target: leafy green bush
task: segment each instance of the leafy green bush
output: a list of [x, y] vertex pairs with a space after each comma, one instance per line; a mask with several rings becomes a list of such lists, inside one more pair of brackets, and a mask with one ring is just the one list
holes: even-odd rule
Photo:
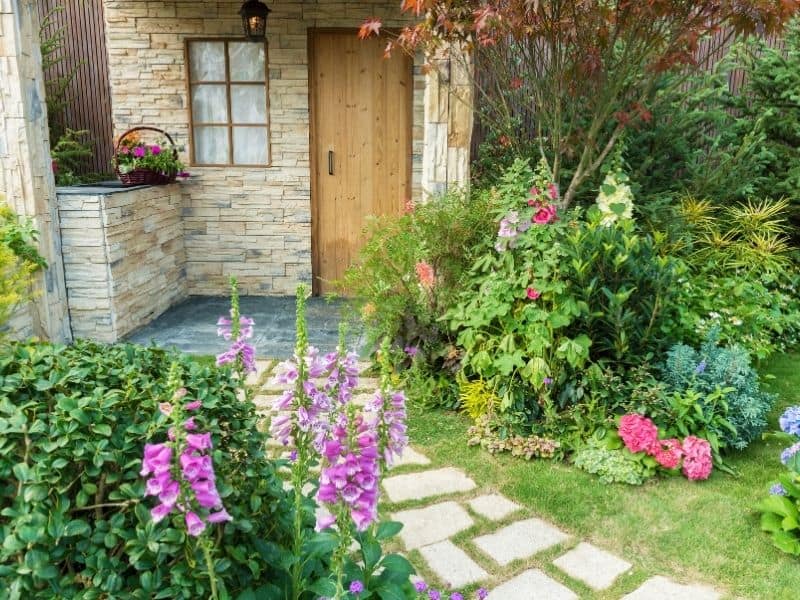
[[34, 228], [31, 220], [19, 218], [8, 206], [0, 204], [0, 329], [5, 324], [13, 309], [30, 297], [31, 275], [40, 268], [46, 268], [47, 264], [43, 257], [39, 254], [36, 244], [38, 233]]
[[455, 371], [459, 357], [452, 344], [452, 335], [440, 318], [459, 292], [468, 267], [493, 233], [490, 193], [451, 193], [411, 208], [402, 216], [387, 215], [372, 220], [367, 230], [368, 240], [361, 252], [359, 263], [347, 271], [344, 283], [349, 293], [358, 299], [369, 342], [375, 349], [385, 336], [392, 340], [398, 365], [408, 366], [412, 359], [401, 351], [407, 347], [410, 353], [416, 353], [417, 382], [446, 393], [441, 398], [446, 405], [457, 403], [455, 387], [439, 380]]
[[593, 361], [611, 360], [619, 364], [639, 364], [646, 355], [657, 355], [680, 337], [680, 324], [677, 303], [677, 280], [686, 270], [680, 259], [662, 255], [653, 237], [639, 231], [632, 220], [624, 219], [611, 226], [604, 224], [602, 213], [592, 208], [587, 214], [586, 220], [571, 228], [563, 242], [565, 257], [563, 268], [572, 296], [587, 304], [588, 310], [582, 312], [573, 325], [592, 340], [591, 355]]
[[[722, 203], [758, 198], [791, 198], [795, 204], [794, 217], [796, 223], [800, 184], [800, 41], [800, 22], [796, 18], [787, 28], [783, 37], [784, 47], [770, 47], [762, 37], [752, 36], [736, 45], [714, 71], [698, 71], [685, 86], [674, 87], [671, 81], [685, 74], [664, 75], [660, 84], [662, 89], [652, 107], [652, 119], [646, 124], [628, 131], [628, 161], [632, 168], [631, 178], [640, 184], [643, 197], [691, 193], [699, 197], [713, 198]], [[729, 89], [730, 75], [738, 70], [744, 73], [744, 86], [734, 94]]]
[[738, 346], [727, 348], [718, 346], [713, 331], [709, 338], [698, 350], [683, 344], [675, 345], [668, 353], [661, 377], [670, 392], [686, 393], [687, 389], [697, 392], [707, 399], [718, 390], [725, 390], [724, 405], [728, 405], [726, 412], [722, 407], [717, 411], [725, 417], [736, 432], [724, 427], [716, 427], [716, 432], [720, 434], [720, 447], [743, 449], [760, 436], [767, 424], [767, 416], [775, 401], [775, 396], [760, 389], [758, 375], [750, 364], [750, 357], [746, 350]]
[[[0, 588], [11, 598], [209, 598], [208, 578], [201, 567], [202, 555], [193, 542], [187, 542], [180, 515], [154, 525], [144, 498], [144, 481], [139, 474], [143, 447], [158, 427], [158, 404], [165, 396], [170, 362], [178, 361], [189, 397], [203, 401], [203, 409], [196, 418], [201, 429], [212, 433], [219, 490], [234, 520], [218, 530], [215, 568], [221, 589], [232, 595], [248, 591], [260, 598], [283, 598], [290, 555], [285, 546], [293, 513], [272, 462], [264, 456], [266, 435], [260, 432], [252, 403], [238, 400], [230, 371], [219, 370], [161, 350], [128, 345], [106, 346], [80, 341], [71, 347], [15, 343], [4, 348], [0, 360], [0, 509], [4, 517], [0, 525]], [[326, 572], [321, 554], [308, 554], [306, 570]], [[314, 525], [310, 508], [306, 526]]]
[[591, 438], [585, 446], [576, 451], [573, 460], [575, 466], [589, 473], [598, 475], [602, 483], [626, 483], [632, 485], [641, 485], [651, 476], [654, 469], [648, 469], [639, 456], [625, 450], [617, 438], [609, 435], [608, 439]]

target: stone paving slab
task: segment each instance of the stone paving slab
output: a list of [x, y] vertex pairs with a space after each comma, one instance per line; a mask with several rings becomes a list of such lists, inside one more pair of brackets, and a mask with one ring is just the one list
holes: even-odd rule
[[518, 505], [500, 494], [489, 494], [476, 497], [468, 502], [471, 509], [482, 516], [490, 520], [498, 521], [522, 508]]
[[647, 580], [640, 588], [625, 596], [621, 600], [718, 600], [722, 594], [707, 586], [679, 584], [663, 576], [656, 576]]
[[531, 569], [524, 572], [491, 591], [488, 596], [488, 600], [577, 600], [578, 596], [565, 586], [549, 577], [541, 571], [536, 569]]
[[431, 463], [430, 459], [415, 450], [412, 447], [408, 446], [403, 451], [401, 458], [390, 467], [390, 469], [404, 466], [415, 465], [428, 465]]
[[392, 514], [392, 520], [402, 522], [404, 526], [399, 535], [405, 546], [409, 550], [418, 548], [442, 541], [472, 526], [474, 522], [465, 509], [455, 502], [447, 501], [422, 508], [402, 511]]
[[445, 585], [452, 588], [459, 588], [488, 578], [487, 572], [482, 568], [463, 551], [449, 540], [445, 540], [431, 545], [420, 547], [420, 552], [430, 567]]
[[256, 359], [256, 371], [251, 373], [247, 375], [246, 380], [246, 385], [251, 386], [257, 384], [264, 372], [271, 367], [273, 361], [269, 359], [267, 360]]
[[492, 558], [499, 564], [505, 566], [517, 559], [527, 558], [541, 551], [567, 540], [569, 536], [548, 523], [536, 518], [526, 520], [513, 523], [491, 534], [481, 536], [474, 539], [474, 543], [486, 554]]
[[557, 567], [572, 577], [581, 581], [594, 590], [604, 590], [612, 586], [617, 578], [622, 574], [631, 569], [631, 564], [604, 550], [587, 543], [583, 542], [576, 547], [553, 561]]
[[476, 487], [476, 483], [460, 470], [450, 467], [439, 469], [389, 477], [382, 481], [387, 495], [392, 502], [400, 502], [415, 499], [420, 499], [445, 494], [470, 491]]

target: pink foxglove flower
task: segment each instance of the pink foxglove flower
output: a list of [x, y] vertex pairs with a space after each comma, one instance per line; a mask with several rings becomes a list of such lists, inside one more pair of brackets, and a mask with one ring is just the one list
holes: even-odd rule
[[205, 524], [196, 513], [190, 511], [186, 513], [185, 520], [188, 534], [190, 535], [196, 537], [202, 534], [206, 526]]

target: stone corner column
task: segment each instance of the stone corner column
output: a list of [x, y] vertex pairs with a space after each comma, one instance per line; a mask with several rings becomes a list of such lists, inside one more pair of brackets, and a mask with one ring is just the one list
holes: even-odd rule
[[20, 337], [29, 334], [59, 342], [71, 341], [59, 228], [57, 200], [51, 162], [39, 35], [39, 20], [35, 2], [31, 0], [0, 0], [0, 128], [0, 193], [6, 203], [19, 214], [32, 218], [40, 234], [39, 249], [50, 267], [36, 275], [34, 301], [17, 309], [11, 320], [12, 327]]
[[424, 134], [422, 186], [424, 199], [458, 188], [468, 189], [470, 181], [470, 150], [473, 122], [473, 94], [472, 73], [473, 65], [470, 55], [454, 45], [452, 45], [429, 58], [424, 97]]

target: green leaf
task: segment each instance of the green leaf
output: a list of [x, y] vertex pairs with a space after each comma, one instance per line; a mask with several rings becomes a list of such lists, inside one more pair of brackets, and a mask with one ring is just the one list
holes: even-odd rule
[[319, 596], [331, 598], [336, 594], [336, 583], [329, 578], [322, 578], [317, 580], [311, 585], [309, 586], [308, 590]]
[[377, 564], [381, 557], [382, 553], [380, 543], [374, 539], [367, 537], [362, 541], [361, 546], [362, 555], [364, 560], [365, 571], [371, 572]]
[[92, 427], [94, 432], [105, 437], [110, 437], [112, 433], [111, 425], [105, 424], [97, 424]]
[[403, 529], [403, 524], [395, 521], [383, 521], [378, 525], [375, 537], [376, 539], [381, 541], [389, 539], [397, 535]]
[[408, 577], [416, 572], [411, 563], [404, 557], [398, 554], [389, 554], [384, 557], [380, 564], [384, 569], [383, 574], [392, 579], [407, 581]]
[[90, 533], [91, 529], [87, 522], [82, 520], [73, 520], [66, 524], [64, 532], [64, 537], [73, 536], [85, 536]]

